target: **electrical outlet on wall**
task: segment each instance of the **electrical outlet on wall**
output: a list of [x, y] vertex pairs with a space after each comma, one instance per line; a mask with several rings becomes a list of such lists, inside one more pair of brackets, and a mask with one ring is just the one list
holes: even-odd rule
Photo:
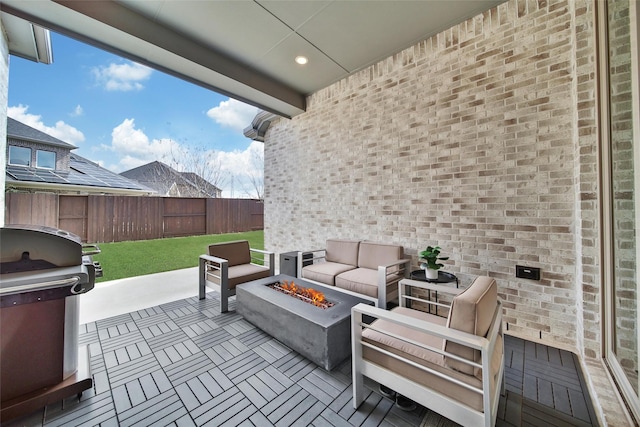
[[540, 280], [540, 268], [523, 266], [519, 265], [516, 265], [516, 277], [528, 279], [533, 280]]

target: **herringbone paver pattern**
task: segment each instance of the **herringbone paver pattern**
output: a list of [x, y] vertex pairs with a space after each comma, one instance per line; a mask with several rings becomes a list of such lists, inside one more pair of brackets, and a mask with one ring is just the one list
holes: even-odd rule
[[[322, 369], [247, 322], [233, 311], [223, 314], [218, 313], [217, 293], [209, 293], [204, 301], [192, 298], [95, 322], [81, 326], [80, 342], [90, 348], [94, 388], [85, 392], [80, 400], [74, 397], [48, 407], [42, 412], [5, 424], [9, 426], [215, 426], [450, 426], [455, 424], [421, 407], [411, 412], [400, 411], [392, 401], [372, 390], [358, 411], [352, 408], [350, 361], [331, 372]], [[509, 426], [541, 425], [591, 425], [587, 397], [584, 393], [572, 354], [506, 336], [506, 395], [500, 404], [498, 425]]]

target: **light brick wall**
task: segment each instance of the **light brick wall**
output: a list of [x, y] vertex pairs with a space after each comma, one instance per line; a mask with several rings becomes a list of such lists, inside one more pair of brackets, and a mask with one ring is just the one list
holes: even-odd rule
[[614, 242], [613, 246], [614, 274], [614, 301], [616, 317], [615, 353], [631, 384], [638, 384], [638, 338], [637, 333], [636, 234], [634, 191], [634, 159], [631, 73], [632, 73], [630, 42], [629, 0], [613, 1], [608, 2], [610, 81], [610, 96], [612, 129], [610, 134], [611, 144], [613, 195], [613, 226]]
[[[465, 286], [478, 274], [497, 278], [510, 332], [566, 346], [595, 358], [599, 351], [598, 263], [597, 160], [595, 109], [595, 69], [593, 15], [591, 2], [512, 0], [420, 43], [308, 97], [307, 112], [292, 119], [281, 119], [271, 124], [265, 140], [265, 241], [267, 248], [280, 252], [322, 247], [326, 238], [337, 237], [391, 242], [404, 245], [417, 267], [417, 253], [428, 245], [439, 244], [450, 258], [445, 269], [458, 275]], [[515, 279], [515, 264], [542, 268], [542, 281]]]
[[8, 94], [9, 72], [9, 51], [6, 33], [0, 19], [0, 186], [3, 190], [0, 195], [0, 226], [4, 226], [5, 217], [4, 213], [5, 201], [5, 196], [4, 191], [6, 180], [6, 150], [7, 134], [6, 130], [7, 126]]
[[576, 312], [575, 321], [578, 328], [583, 333], [576, 336], [578, 354], [595, 359], [600, 358], [603, 338], [601, 334], [602, 322], [601, 308], [602, 292], [600, 281], [600, 217], [599, 159], [597, 117], [598, 113], [594, 72], [596, 68], [594, 24], [595, 26], [594, 7], [593, 2], [569, 2], [574, 14], [573, 30], [575, 39], [572, 65], [575, 69], [573, 80], [575, 89], [573, 118], [576, 162], [574, 166], [575, 185], [573, 189], [577, 197], [576, 204], [575, 235], [576, 247]]

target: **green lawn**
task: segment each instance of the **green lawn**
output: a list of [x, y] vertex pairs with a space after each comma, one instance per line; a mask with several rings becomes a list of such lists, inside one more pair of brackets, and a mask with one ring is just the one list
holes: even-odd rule
[[94, 261], [100, 262], [104, 271], [103, 277], [97, 279], [98, 282], [198, 266], [199, 255], [207, 253], [208, 244], [227, 241], [240, 240], [248, 240], [251, 248], [264, 249], [264, 234], [262, 230], [251, 232], [198, 236], [139, 241], [108, 243], [98, 244], [101, 253], [93, 256]]

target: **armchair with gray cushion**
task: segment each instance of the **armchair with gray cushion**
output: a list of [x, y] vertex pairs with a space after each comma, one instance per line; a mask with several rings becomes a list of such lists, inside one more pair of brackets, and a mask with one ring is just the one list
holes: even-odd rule
[[267, 277], [274, 276], [275, 256], [273, 252], [250, 248], [248, 241], [242, 240], [208, 245], [208, 255], [203, 254], [199, 258], [199, 299], [205, 299], [206, 286], [212, 283], [220, 288], [220, 312], [228, 312], [228, 298], [236, 294], [236, 286], [242, 283]]
[[[500, 393], [504, 391], [504, 358], [502, 328], [502, 305], [497, 296], [497, 286], [494, 278], [478, 277], [467, 289], [460, 289], [406, 279], [400, 282], [400, 306], [388, 311], [360, 303], [352, 309], [352, 345], [353, 407], [358, 408], [365, 398], [364, 377], [369, 378], [464, 426], [491, 426], [495, 424]], [[446, 318], [407, 307], [407, 302], [412, 300], [447, 307], [449, 312]], [[437, 290], [439, 295], [448, 294], [450, 303], [429, 301], [418, 297], [418, 292], [411, 293], [408, 288]], [[372, 323], [366, 316], [376, 319]]]

